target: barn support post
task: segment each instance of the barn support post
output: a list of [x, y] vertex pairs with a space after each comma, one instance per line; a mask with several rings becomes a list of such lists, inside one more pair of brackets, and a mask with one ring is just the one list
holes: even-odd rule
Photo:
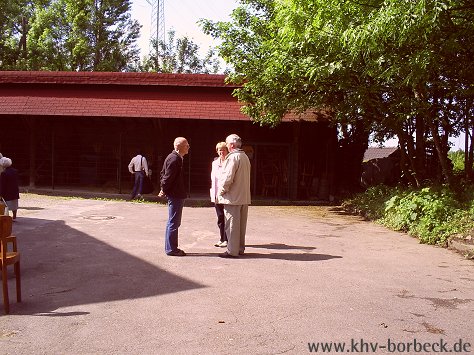
[[29, 188], [35, 188], [36, 184], [36, 131], [35, 127], [36, 123], [36, 119], [31, 117], [28, 121], [29, 131], [29, 147], [30, 145], [29, 154], [30, 152], [29, 161], [30, 159], [29, 166], [30, 166], [29, 171]]
[[299, 122], [293, 125], [293, 142], [290, 148], [289, 174], [288, 179], [289, 177], [289, 197], [291, 201], [297, 199], [298, 189], [298, 177], [299, 155], [299, 139], [301, 127]]
[[55, 143], [55, 130], [53, 129], [51, 133], [51, 187], [53, 191], [55, 188]]
[[118, 159], [117, 164], [118, 162], [117, 171], [117, 177], [118, 191], [120, 195], [122, 192], [122, 164], [123, 144], [123, 130], [120, 130], [119, 137], [119, 146]]

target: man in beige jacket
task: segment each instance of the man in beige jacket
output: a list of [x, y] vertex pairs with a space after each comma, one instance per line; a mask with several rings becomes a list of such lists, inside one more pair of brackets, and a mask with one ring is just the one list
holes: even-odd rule
[[229, 151], [224, 163], [221, 174], [219, 178], [219, 190], [217, 196], [218, 202], [224, 206], [225, 222], [226, 233], [228, 240], [227, 251], [219, 256], [225, 258], [234, 258], [244, 254], [245, 248], [245, 239], [248, 211], [248, 206], [251, 202], [250, 185], [250, 176], [251, 166], [250, 161], [246, 154], [241, 148], [242, 142], [240, 137], [235, 134], [231, 134], [226, 139], [226, 145]]

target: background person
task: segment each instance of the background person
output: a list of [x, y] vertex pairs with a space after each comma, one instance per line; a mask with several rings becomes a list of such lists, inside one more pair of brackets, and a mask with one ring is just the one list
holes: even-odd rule
[[[0, 174], [2, 173], [4, 169], [3, 168], [1, 164], [0, 165]], [[0, 161], [3, 157], [2, 153], [1, 152], [0, 155]], [[0, 181], [0, 192], [1, 190], [1, 179]], [[1, 193], [0, 195], [1, 197]]]
[[251, 202], [250, 183], [250, 178], [251, 166], [249, 158], [241, 148], [242, 142], [240, 137], [235, 134], [231, 134], [226, 139], [226, 145], [229, 151], [224, 163], [223, 171], [219, 178], [218, 198], [218, 202], [224, 205], [226, 233], [228, 240], [227, 247], [227, 251], [219, 256], [225, 258], [234, 258], [244, 254], [245, 248], [245, 240], [248, 212], [248, 206]]
[[217, 216], [217, 224], [219, 228], [220, 234], [220, 240], [214, 245], [217, 247], [227, 247], [227, 238], [225, 230], [225, 225], [224, 206], [216, 201], [216, 198], [218, 190], [218, 178], [221, 173], [224, 161], [228, 153], [228, 150], [225, 142], [219, 142], [216, 146], [216, 151], [218, 155], [212, 163], [211, 168], [211, 183], [210, 196], [211, 200], [214, 204]]
[[18, 171], [12, 167], [12, 159], [3, 156], [0, 160], [0, 165], [4, 169], [0, 176], [1, 183], [0, 184], [1, 187], [0, 194], [6, 202], [8, 209], [12, 211], [14, 220], [16, 219], [19, 202], [19, 178]]
[[142, 198], [143, 183], [145, 176], [149, 176], [149, 172], [148, 165], [146, 158], [142, 155], [139, 149], [136, 156], [132, 158], [128, 166], [129, 171], [134, 175], [134, 185], [131, 195], [132, 201], [135, 197]]
[[161, 189], [158, 197], [166, 197], [168, 202], [168, 211], [169, 215], [166, 227], [165, 236], [165, 251], [168, 256], [183, 256], [187, 255], [184, 251], [178, 248], [178, 229], [181, 224], [182, 212], [187, 194], [187, 190], [183, 176], [183, 160], [185, 155], [188, 154], [190, 146], [184, 137], [177, 137], [174, 141], [174, 149], [166, 158], [163, 164], [160, 177]]

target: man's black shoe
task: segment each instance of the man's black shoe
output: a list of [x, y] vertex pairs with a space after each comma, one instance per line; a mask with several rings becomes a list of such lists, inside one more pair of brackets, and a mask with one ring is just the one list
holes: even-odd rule
[[166, 254], [169, 256], [186, 256], [186, 254], [183, 250], [179, 249], [175, 250], [177, 251], [172, 251]]
[[237, 256], [234, 256], [228, 253], [229, 252], [225, 252], [223, 253], [218, 255], [219, 257], [224, 258], [237, 258]]

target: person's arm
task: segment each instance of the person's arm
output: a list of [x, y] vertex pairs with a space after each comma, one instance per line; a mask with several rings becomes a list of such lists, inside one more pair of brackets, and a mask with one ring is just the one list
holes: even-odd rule
[[149, 176], [149, 170], [147, 160], [144, 156], [143, 158], [143, 168], [146, 174], [146, 176]]
[[220, 158], [215, 158], [211, 164], [211, 173], [210, 175], [211, 183], [214, 183], [214, 181], [216, 177], [218, 169], [218, 159]]
[[168, 193], [172, 187], [176, 179], [178, 173], [179, 167], [177, 159], [173, 159], [165, 160], [165, 164], [164, 171], [161, 177], [160, 181], [161, 185], [161, 190], [165, 193], [163, 194], [168, 194]]
[[129, 172], [133, 174], [134, 172], [134, 159], [133, 157], [128, 166], [128, 168]]

